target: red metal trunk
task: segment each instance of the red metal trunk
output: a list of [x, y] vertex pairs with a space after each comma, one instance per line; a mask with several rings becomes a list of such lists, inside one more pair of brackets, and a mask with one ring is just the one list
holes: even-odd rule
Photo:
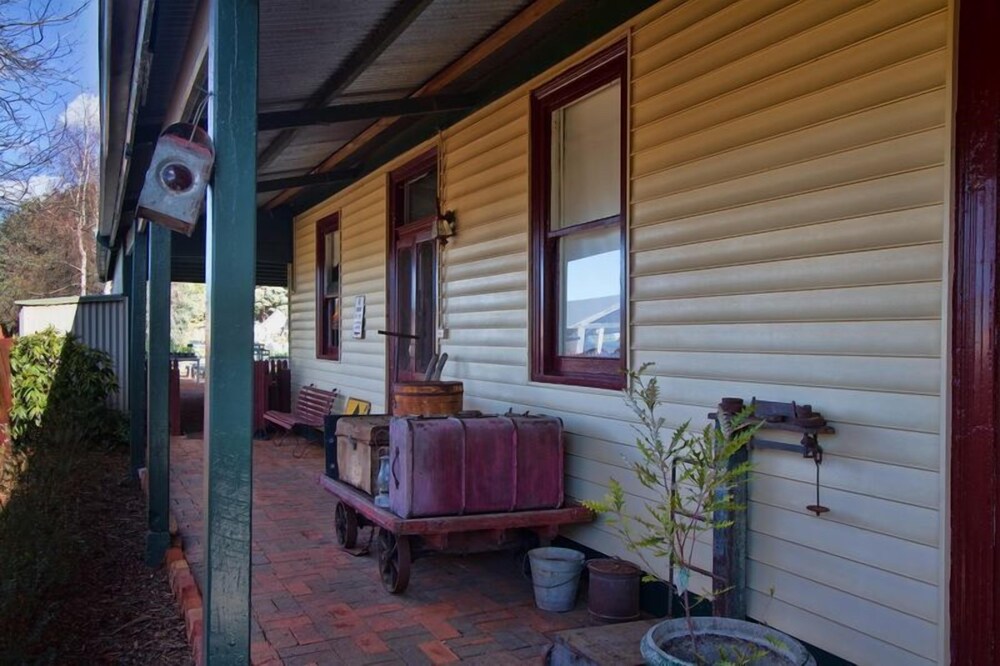
[[395, 418], [390, 428], [390, 502], [392, 510], [401, 517], [438, 516], [561, 507], [563, 500], [563, 451], [561, 422], [556, 418], [540, 416], [485, 416], [479, 417], [421, 418]]

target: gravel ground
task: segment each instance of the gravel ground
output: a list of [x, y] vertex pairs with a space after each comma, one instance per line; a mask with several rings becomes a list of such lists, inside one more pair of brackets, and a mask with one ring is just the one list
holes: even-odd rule
[[146, 525], [145, 499], [138, 485], [127, 479], [128, 457], [126, 452], [96, 453], [81, 472], [78, 496], [67, 500], [81, 502], [82, 534], [88, 542], [89, 561], [81, 564], [76, 582], [67, 589], [54, 624], [58, 627], [52, 647], [60, 664], [189, 665], [193, 663], [185, 634], [184, 623], [170, 591], [165, 567], [150, 569], [144, 564]]

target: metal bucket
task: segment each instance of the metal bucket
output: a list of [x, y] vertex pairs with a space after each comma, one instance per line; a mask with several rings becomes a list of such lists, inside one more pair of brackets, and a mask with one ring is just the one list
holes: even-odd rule
[[593, 618], [603, 622], [623, 622], [636, 620], [640, 617], [639, 604], [640, 582], [641, 570], [635, 564], [615, 559], [594, 559], [587, 562], [589, 578], [588, 611]]
[[572, 549], [552, 547], [531, 549], [528, 553], [530, 564], [536, 604], [539, 609], [548, 611], [561, 612], [571, 611], [575, 604], [579, 579], [583, 566], [585, 557], [583, 553]]

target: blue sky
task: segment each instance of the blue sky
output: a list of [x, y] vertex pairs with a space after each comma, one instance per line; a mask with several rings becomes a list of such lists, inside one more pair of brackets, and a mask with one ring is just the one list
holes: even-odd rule
[[[85, 92], [96, 94], [98, 89], [98, 0], [90, 0], [79, 17], [73, 23], [60, 27], [57, 31], [58, 36], [74, 45], [65, 59], [65, 66], [73, 73], [73, 81], [60, 85], [60, 95], [68, 105], [79, 94]], [[80, 0], [61, 0], [55, 4], [64, 11], [71, 11], [82, 4]]]
[[96, 94], [98, 90], [98, 4], [97, 0], [92, 0], [85, 9], [83, 14], [78, 21], [81, 40], [76, 50], [76, 54], [80, 67], [79, 75], [81, 88]]
[[[69, 15], [80, 9], [72, 21], [48, 26], [44, 32], [41, 48], [46, 49], [62, 44], [60, 59], [52, 64], [53, 68], [63, 73], [63, 77], [37, 93], [45, 96], [35, 109], [19, 107], [20, 111], [34, 113], [34, 126], [58, 127], [63, 124], [70, 126], [97, 121], [98, 61], [98, 0], [52, 0], [47, 15], [55, 17]], [[16, 198], [25, 193], [37, 196], [49, 191], [57, 180], [48, 168], [19, 180], [0, 181], [0, 194]], [[21, 21], [27, 21], [45, 10], [46, 0], [19, 0], [3, 7], [3, 17], [13, 25]], [[4, 155], [16, 164], [24, 153], [14, 156]], [[26, 145], [23, 150], [29, 151], [43, 146]]]

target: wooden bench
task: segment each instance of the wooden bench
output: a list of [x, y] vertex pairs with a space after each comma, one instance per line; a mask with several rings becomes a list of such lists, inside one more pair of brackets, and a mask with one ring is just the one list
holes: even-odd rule
[[275, 445], [280, 445], [288, 434], [294, 431], [296, 427], [302, 426], [322, 430], [324, 422], [324, 417], [331, 413], [332, 407], [337, 395], [336, 391], [329, 391], [317, 388], [313, 385], [301, 387], [291, 412], [283, 412], [275, 410], [266, 411], [263, 415], [265, 422], [275, 425], [284, 431], [282, 437]]
[[[332, 404], [330, 416], [335, 417], [329, 424], [327, 418], [316, 430], [320, 430], [320, 435], [328, 427], [336, 428], [336, 421], [339, 416], [350, 415], [369, 415], [371, 407], [371, 402], [346, 396], [338, 393]], [[303, 442], [296, 446], [293, 452], [294, 457], [301, 458], [305, 453], [309, 444], [308, 438], [307, 441]]]

